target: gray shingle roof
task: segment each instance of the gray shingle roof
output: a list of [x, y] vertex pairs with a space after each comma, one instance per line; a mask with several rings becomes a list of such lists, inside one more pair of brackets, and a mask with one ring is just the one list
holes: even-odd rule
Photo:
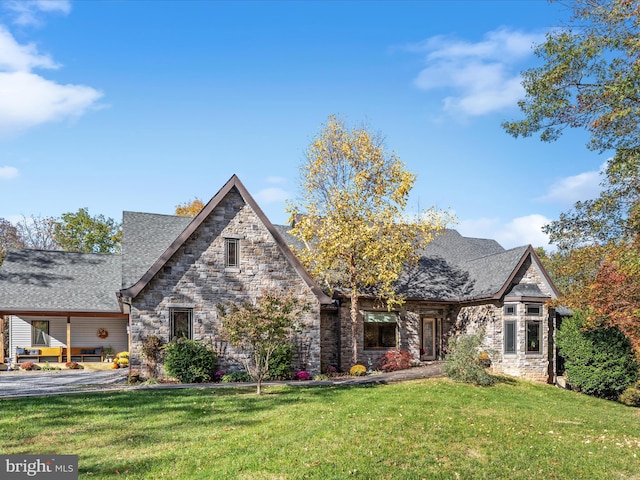
[[[438, 235], [420, 252], [421, 258], [417, 264], [404, 272], [397, 284], [397, 291], [408, 298], [425, 300], [452, 301], [462, 301], [494, 295], [502, 289], [527, 250], [528, 246], [505, 250], [496, 240], [465, 237], [455, 230], [448, 229]], [[288, 233], [290, 227], [276, 226], [290, 245], [300, 248], [302, 244]]]
[[189, 217], [131, 212], [125, 211], [123, 215], [122, 264], [122, 283], [117, 290], [130, 287], [137, 282], [189, 224], [194, 219]]
[[20, 249], [9, 251], [0, 269], [0, 310], [41, 310], [50, 311], [55, 310], [93, 312], [120, 312], [116, 295], [121, 281], [121, 255], [114, 255]]

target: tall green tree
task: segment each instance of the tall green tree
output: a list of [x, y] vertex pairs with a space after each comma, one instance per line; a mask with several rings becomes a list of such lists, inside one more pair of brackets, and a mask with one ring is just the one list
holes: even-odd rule
[[417, 249], [430, 241], [450, 219], [449, 215], [432, 208], [411, 217], [406, 210], [409, 194], [417, 178], [395, 154], [387, 152], [381, 137], [362, 127], [349, 128], [341, 118], [331, 115], [321, 130], [313, 139], [306, 152], [306, 158], [300, 168], [300, 198], [287, 207], [295, 223], [291, 233], [302, 241], [306, 247], [295, 252], [313, 276], [328, 289], [340, 288], [346, 291], [351, 303], [352, 363], [358, 362], [358, 345], [357, 341], [359, 296], [374, 289], [390, 306], [403, 302], [395, 290], [395, 285], [404, 267], [418, 259]]
[[300, 325], [300, 316], [310, 308], [291, 293], [263, 292], [255, 303], [248, 301], [242, 304], [229, 303], [225, 305], [218, 305], [218, 310], [225, 336], [233, 346], [239, 349], [247, 355], [243, 359], [247, 372], [257, 384], [257, 394], [262, 395], [262, 383], [269, 373], [270, 361], [274, 353], [292, 340]]
[[602, 191], [597, 198], [577, 202], [573, 208], [545, 227], [551, 241], [560, 248], [552, 260], [557, 268], [556, 273], [565, 281], [562, 300], [572, 307], [586, 310], [586, 325], [615, 327], [626, 333], [636, 346], [640, 345], [640, 313], [638, 303], [640, 260], [637, 253], [640, 241], [640, 7], [635, 0], [571, 0], [572, 15], [566, 27], [553, 30], [535, 50], [543, 65], [525, 71], [523, 75], [525, 97], [519, 104], [525, 118], [502, 124], [507, 132], [517, 137], [539, 133], [542, 141], [555, 141], [567, 127], [587, 130], [590, 136], [588, 148], [599, 152], [613, 155], [603, 172]]
[[601, 152], [613, 152], [613, 158], [608, 162], [603, 192], [598, 199], [579, 202], [572, 211], [562, 214], [559, 220], [551, 223], [547, 229], [552, 241], [562, 248], [568, 248], [589, 243], [604, 243], [632, 238], [640, 232], [640, 41], [640, 10], [636, 1], [626, 0], [574, 0], [568, 4], [572, 7], [572, 15], [566, 27], [552, 30], [534, 51], [543, 64], [523, 72], [524, 99], [518, 103], [524, 115], [524, 119], [503, 123], [505, 130], [516, 137], [526, 137], [538, 132], [542, 141], [555, 141], [566, 128], [585, 129], [590, 135], [588, 148]]
[[91, 217], [87, 208], [80, 208], [76, 213], [64, 213], [54, 225], [54, 238], [56, 243], [62, 250], [92, 253], [112, 253], [120, 251], [122, 234], [120, 224], [111, 218], [105, 218], [102, 214]]

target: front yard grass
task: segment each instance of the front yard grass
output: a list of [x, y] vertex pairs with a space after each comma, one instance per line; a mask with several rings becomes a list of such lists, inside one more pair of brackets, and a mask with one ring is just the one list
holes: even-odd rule
[[79, 454], [80, 478], [182, 479], [334, 479], [353, 478], [376, 479], [524, 478], [567, 479], [617, 479], [640, 478], [640, 410], [547, 386], [523, 381], [506, 381], [492, 387], [483, 388], [453, 383], [446, 379], [431, 379], [390, 385], [338, 387], [268, 387], [262, 397], [255, 396], [255, 388], [160, 389], [0, 400], [0, 451], [5, 454]]

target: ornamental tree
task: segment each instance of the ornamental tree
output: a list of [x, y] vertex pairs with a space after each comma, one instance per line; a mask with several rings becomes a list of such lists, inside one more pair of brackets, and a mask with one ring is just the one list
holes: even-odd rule
[[433, 208], [413, 216], [408, 215], [406, 210], [409, 194], [416, 180], [415, 174], [409, 172], [396, 154], [387, 152], [381, 137], [368, 131], [366, 127], [348, 128], [339, 116], [330, 116], [321, 130], [313, 139], [306, 152], [306, 157], [300, 167], [300, 198], [287, 207], [294, 225], [290, 233], [302, 241], [305, 247], [294, 249], [304, 265], [320, 284], [330, 291], [336, 289], [344, 290], [351, 300], [350, 311], [352, 331], [352, 364], [358, 361], [357, 335], [359, 295], [373, 291], [387, 302], [388, 307], [402, 303], [402, 297], [395, 292], [395, 283], [406, 266], [418, 260], [417, 248], [425, 245], [444, 227], [450, 216]]
[[230, 303], [217, 305], [218, 313], [224, 330], [223, 335], [233, 346], [244, 353], [243, 362], [247, 372], [257, 384], [257, 394], [262, 395], [262, 383], [269, 373], [269, 362], [275, 352], [292, 339], [300, 327], [300, 316], [310, 308], [290, 292], [285, 294], [264, 291], [255, 303], [248, 301], [241, 304]]
[[628, 337], [635, 351], [637, 358], [640, 359], [640, 235], [631, 243], [612, 248], [606, 256], [599, 269], [594, 282], [590, 285], [587, 300], [592, 307], [589, 318], [591, 325], [603, 325], [617, 328]]

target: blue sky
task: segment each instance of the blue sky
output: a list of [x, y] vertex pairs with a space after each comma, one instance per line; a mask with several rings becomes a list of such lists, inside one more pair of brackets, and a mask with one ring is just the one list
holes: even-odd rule
[[586, 137], [581, 131], [569, 132], [558, 141], [547, 145], [536, 138], [514, 140], [500, 128], [501, 121], [521, 118], [515, 102], [522, 96], [518, 73], [536, 63], [531, 46], [569, 18], [563, 6], [539, 0], [499, 1], [336, 1], [280, 2], [53, 0], [5, 0], [0, 3], [0, 216], [16, 222], [23, 215], [57, 216], [86, 206], [92, 214], [102, 214], [120, 220], [123, 210], [173, 214], [176, 205], [198, 197], [207, 201], [235, 172], [274, 223], [286, 223], [285, 199], [297, 196], [298, 171], [307, 145], [330, 114], [338, 114], [352, 124], [367, 123], [418, 177], [411, 199], [411, 209], [449, 208], [457, 215], [457, 228], [463, 235], [494, 238], [508, 248], [524, 244], [547, 246], [540, 227], [579, 200], [598, 196], [599, 171], [606, 157], [585, 149]]

